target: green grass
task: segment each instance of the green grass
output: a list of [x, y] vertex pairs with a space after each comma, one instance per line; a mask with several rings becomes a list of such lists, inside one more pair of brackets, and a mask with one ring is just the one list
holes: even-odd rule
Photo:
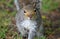
[[43, 12], [47, 12], [53, 10], [51, 9], [55, 9], [59, 6], [59, 2], [57, 2], [54, 0], [55, 1], [51, 0], [43, 0], [42, 3], [43, 1], [42, 6], [42, 8]]

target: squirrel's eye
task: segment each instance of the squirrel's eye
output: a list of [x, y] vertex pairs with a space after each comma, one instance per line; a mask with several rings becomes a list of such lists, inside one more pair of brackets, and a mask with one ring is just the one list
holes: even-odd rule
[[26, 13], [26, 11], [23, 12]]

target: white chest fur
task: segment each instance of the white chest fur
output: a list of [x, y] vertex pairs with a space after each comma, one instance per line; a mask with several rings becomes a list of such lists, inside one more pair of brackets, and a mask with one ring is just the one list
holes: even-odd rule
[[25, 29], [30, 29], [38, 27], [35, 25], [37, 24], [36, 21], [29, 20], [25, 20], [21, 22], [21, 26], [27, 28]]

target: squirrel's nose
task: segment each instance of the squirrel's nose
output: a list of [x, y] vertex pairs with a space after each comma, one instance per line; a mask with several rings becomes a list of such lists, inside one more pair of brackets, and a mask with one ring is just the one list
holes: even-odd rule
[[32, 17], [31, 13], [30, 15], [28, 15], [29, 18], [33, 18]]
[[25, 12], [25, 16], [28, 16], [26, 17], [32, 18], [32, 14], [26, 13]]

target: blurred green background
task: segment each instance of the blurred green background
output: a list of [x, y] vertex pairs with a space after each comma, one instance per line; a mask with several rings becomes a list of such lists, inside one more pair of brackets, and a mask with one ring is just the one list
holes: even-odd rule
[[[42, 10], [41, 8], [42, 12], [41, 10], [42, 18], [44, 23], [44, 27], [45, 31], [44, 29], [45, 33], [44, 31], [45, 37], [41, 38], [44, 39], [45, 39], [46, 36], [46, 39], [60, 39], [60, 0], [42, 0]], [[18, 36], [19, 33], [16, 28], [15, 21], [16, 9], [14, 4], [14, 0], [0, 0], [0, 39], [21, 39], [19, 35]]]

